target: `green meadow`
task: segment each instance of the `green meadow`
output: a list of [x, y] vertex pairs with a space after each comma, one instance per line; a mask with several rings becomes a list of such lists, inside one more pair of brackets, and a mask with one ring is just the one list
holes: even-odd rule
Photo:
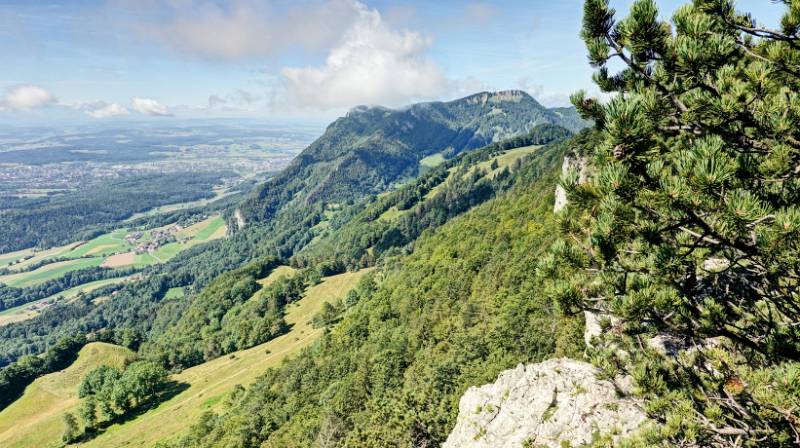
[[[172, 379], [189, 386], [182, 392], [131, 420], [112, 425], [92, 440], [75, 446], [108, 448], [117, 447], [150, 446], [157, 441], [181, 436], [189, 423], [196, 422], [205, 411], [221, 409], [225, 398], [236, 385], [249, 385], [268, 368], [279, 366], [283, 360], [309, 346], [323, 334], [324, 329], [311, 327], [312, 317], [321, 310], [324, 303], [342, 299], [368, 270], [324, 277], [321, 283], [308, 289], [301, 300], [287, 307], [285, 320], [292, 327], [289, 332], [263, 344], [218, 358], [172, 375]], [[23, 396], [0, 413], [0, 446], [14, 448], [59, 446], [61, 434], [63, 430], [62, 417], [65, 412], [76, 412], [79, 405], [77, 394], [78, 385], [91, 368], [104, 364], [116, 366], [132, 355], [127, 349], [108, 344], [93, 343], [86, 346], [75, 363], [64, 371], [47, 375], [38, 379], [27, 388]], [[288, 267], [280, 267], [260, 282], [267, 284], [283, 275], [290, 275], [295, 271]]]

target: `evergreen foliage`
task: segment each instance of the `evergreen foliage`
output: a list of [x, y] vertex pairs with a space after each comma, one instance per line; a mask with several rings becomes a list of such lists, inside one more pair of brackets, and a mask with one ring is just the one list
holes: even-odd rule
[[84, 423], [85, 430], [90, 432], [95, 430], [99, 420], [97, 416], [98, 410], [103, 422], [109, 422], [121, 417], [155, 399], [168, 386], [167, 371], [157, 362], [143, 360], [134, 362], [129, 365], [122, 371], [115, 368], [103, 365], [96, 368], [89, 372], [79, 386], [78, 395], [83, 401], [80, 410]]
[[[567, 315], [586, 309], [617, 316], [619, 323], [603, 322], [606, 328], [590, 355], [610, 376], [624, 371], [634, 377], [637, 393], [648, 399], [648, 412], [660, 424], [630, 444], [662, 444], [670, 446], [783, 446], [800, 443], [800, 387], [800, 302], [797, 291], [800, 274], [800, 126], [800, 3], [788, 0], [780, 30], [765, 29], [750, 16], [736, 11], [730, 0], [697, 0], [676, 10], [671, 24], [661, 21], [653, 0], [635, 0], [627, 17], [617, 21], [606, 0], [585, 1], [583, 36], [596, 73], [595, 82], [604, 91], [617, 93], [606, 105], [577, 93], [572, 100], [585, 116], [594, 119], [603, 142], [584, 154], [592, 160], [591, 176], [583, 185], [574, 170], [561, 179], [573, 203], [559, 220], [565, 236], [540, 263], [539, 276], [548, 279], [548, 294]], [[656, 334], [685, 351], [677, 357], [665, 355], [645, 341]], [[611, 59], [622, 62], [621, 71], [611, 74]]]
[[[543, 124], [535, 127], [528, 133], [463, 154], [446, 162], [417, 179], [386, 195], [356, 204], [338, 213], [332, 221], [326, 233], [306, 246], [293, 258], [293, 262], [305, 266], [318, 266], [325, 262], [338, 272], [372, 266], [386, 254], [392, 254], [409, 245], [426, 229], [435, 229], [454, 217], [508, 189], [515, 182], [508, 171], [503, 171], [494, 176], [488, 177], [485, 171], [475, 166], [481, 162], [486, 161], [508, 150], [527, 146], [542, 145], [567, 139], [572, 133], [557, 125]], [[526, 157], [536, 166], [548, 166], [562, 153], [556, 150], [538, 151]], [[381, 215], [393, 207], [407, 213], [394, 219], [382, 219]], [[516, 170], [526, 162], [522, 157], [511, 169]]]
[[186, 447], [385, 446], [436, 446], [444, 440], [455, 421], [460, 397], [468, 387], [492, 381], [499, 372], [517, 364], [538, 361], [550, 355], [576, 356], [582, 347], [582, 323], [579, 317], [559, 318], [542, 292], [542, 282], [534, 276], [537, 261], [553, 240], [552, 200], [557, 169], [569, 144], [562, 142], [543, 149], [545, 156], [530, 159], [512, 174], [514, 184], [505, 192], [472, 209], [435, 230], [421, 234], [409, 256], [385, 258], [382, 270], [365, 277], [341, 304], [335, 304], [316, 317], [319, 324], [339, 320], [313, 347], [276, 369], [269, 371], [243, 394], [231, 399], [231, 408], [221, 415], [206, 414], [176, 446]]
[[38, 377], [67, 367], [76, 359], [79, 351], [86, 342], [86, 338], [82, 336], [75, 336], [61, 339], [42, 356], [27, 355], [22, 357], [14, 363], [0, 369], [0, 409], [5, 408], [20, 396], [26, 387]]
[[215, 358], [228, 353], [258, 345], [286, 332], [289, 328], [284, 320], [284, 306], [300, 299], [307, 288], [319, 282], [321, 276], [316, 270], [307, 269], [289, 277], [281, 277], [263, 289], [257, 280], [266, 277], [279, 263], [277, 259], [270, 258], [249, 264], [243, 268], [223, 274], [200, 293], [181, 314], [179, 319], [167, 327], [165, 331], [143, 346], [142, 352], [151, 357], [159, 359], [166, 365], [175, 368], [186, 368]]
[[120, 268], [114, 269], [102, 267], [90, 267], [78, 270], [66, 272], [60, 277], [32, 286], [24, 288], [11, 287], [0, 283], [0, 311], [26, 304], [38, 300], [46, 298], [83, 284], [99, 280], [128, 276], [139, 270], [135, 268]]
[[584, 122], [575, 123], [574, 116], [562, 111], [555, 113], [545, 108], [523, 91], [491, 93], [485, 92], [449, 102], [420, 103], [401, 110], [392, 110], [380, 107], [358, 107], [329, 125], [324, 134], [297, 156], [290, 166], [257, 189], [255, 194], [242, 204], [241, 211], [247, 222], [268, 221], [279, 215], [287, 206], [296, 208], [301, 204], [314, 204], [319, 202], [338, 203], [362, 199], [368, 195], [381, 193], [418, 174], [420, 160], [432, 154], [443, 153], [448, 159], [460, 153], [526, 134], [535, 126], [548, 123], [576, 130], [586, 126]]

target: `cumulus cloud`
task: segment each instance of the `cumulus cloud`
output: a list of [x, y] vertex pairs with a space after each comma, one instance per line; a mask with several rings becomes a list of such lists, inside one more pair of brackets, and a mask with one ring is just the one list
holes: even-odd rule
[[[137, 29], [146, 36], [188, 57], [227, 62], [260, 60], [305, 51], [314, 56], [324, 56], [322, 61], [309, 66], [288, 63], [281, 69], [273, 70], [264, 78], [267, 95], [251, 97], [215, 94], [208, 98], [207, 109], [226, 110], [251, 110], [265, 103], [277, 109], [324, 109], [347, 108], [360, 104], [402, 105], [417, 99], [429, 99], [447, 92], [449, 84], [439, 69], [426, 55], [432, 40], [417, 32], [392, 26], [377, 10], [369, 8], [359, 0], [300, 0], [296, 2], [268, 2], [257, 0], [232, 0], [228, 2], [208, 0], [115, 0], [125, 3], [135, 17]], [[486, 9], [469, 7], [469, 16], [490, 14]], [[404, 16], [409, 17], [413, 11], [409, 9]]]
[[114, 103], [108, 103], [101, 101], [85, 104], [82, 108], [86, 114], [94, 118], [100, 119], [129, 114], [129, 110], [124, 106]]
[[[191, 56], [209, 59], [236, 60], [269, 56], [291, 49], [324, 50], [359, 18], [358, 4], [353, 0], [306, 0], [298, 2], [287, 8], [274, 8], [267, 2], [252, 0], [235, 0], [225, 3], [209, 0], [152, 0], [141, 2], [129, 2], [131, 11], [140, 14], [140, 23], [137, 29], [146, 36], [161, 42], [181, 53]], [[163, 19], [154, 22], [150, 20], [154, 15]]]
[[533, 82], [530, 77], [521, 77], [518, 82], [518, 88], [528, 93], [544, 106], [549, 107], [566, 107], [571, 105], [570, 100], [570, 94], [567, 92], [555, 92], [547, 90], [544, 86]]
[[57, 101], [56, 97], [44, 88], [34, 85], [17, 85], [6, 90], [5, 94], [0, 101], [0, 107], [7, 109], [19, 111], [26, 111], [54, 105]]
[[397, 31], [390, 28], [377, 10], [371, 10], [359, 2], [358, 7], [358, 18], [330, 51], [323, 65], [316, 67], [287, 67], [282, 70], [282, 88], [278, 102], [296, 108], [313, 108], [324, 109], [350, 107], [360, 104], [402, 105], [412, 100], [433, 97], [441, 94], [447, 87], [448, 82], [435, 64], [426, 57], [426, 52], [432, 42], [417, 32], [407, 30]]
[[156, 116], [170, 116], [171, 114], [166, 106], [153, 99], [147, 98], [132, 98], [132, 107], [135, 111], [145, 115]]

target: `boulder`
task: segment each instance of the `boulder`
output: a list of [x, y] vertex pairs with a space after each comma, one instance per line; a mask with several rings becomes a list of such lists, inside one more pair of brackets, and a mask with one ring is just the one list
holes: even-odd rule
[[611, 435], [616, 439], [631, 434], [647, 419], [639, 402], [630, 398], [621, 398], [615, 383], [597, 378], [598, 369], [584, 362], [561, 358], [524, 366], [502, 372], [494, 383], [471, 388], [462, 396], [459, 406], [459, 414], [455, 427], [444, 444], [443, 448], [562, 447], [562, 442], [569, 442], [573, 446], [591, 442], [596, 435]]

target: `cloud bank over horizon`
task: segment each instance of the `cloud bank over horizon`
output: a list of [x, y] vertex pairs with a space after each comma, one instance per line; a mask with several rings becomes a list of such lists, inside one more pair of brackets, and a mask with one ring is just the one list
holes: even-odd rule
[[[547, 107], [569, 105], [569, 94], [581, 88], [599, 96], [580, 36], [582, 0], [555, 2], [479, 0], [428, 2], [413, 0], [82, 0], [78, 2], [13, 2], [0, 4], [0, 16], [14, 23], [0, 40], [0, 56], [14, 62], [4, 69], [4, 80], [0, 80], [0, 118], [16, 121], [58, 119], [86, 120], [243, 117], [284, 119], [324, 123], [361, 104], [400, 107], [419, 101], [448, 100], [479, 92], [522, 88]], [[755, 16], [769, 24], [777, 19], [769, 7], [752, 8]], [[667, 17], [678, 0], [656, 0]], [[611, 0], [613, 6], [624, 13], [631, 0]]]

